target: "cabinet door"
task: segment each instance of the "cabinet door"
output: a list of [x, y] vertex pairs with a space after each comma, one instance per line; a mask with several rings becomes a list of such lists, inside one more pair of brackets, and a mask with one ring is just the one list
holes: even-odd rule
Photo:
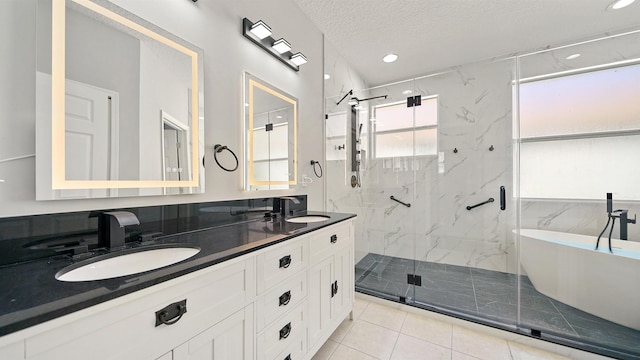
[[254, 342], [253, 335], [254, 330], [253, 325], [253, 304], [237, 312], [191, 339], [185, 344], [174, 350], [173, 355], [173, 360], [216, 360], [220, 359], [239, 360], [248, 360], [253, 359], [254, 352], [253, 347]]
[[5, 360], [21, 360], [25, 358], [24, 341], [18, 341], [18, 342], [0, 347], [0, 359]]
[[338, 251], [334, 257], [334, 277], [337, 287], [337, 292], [332, 299], [333, 303], [333, 316], [339, 324], [347, 315], [352, 310], [354, 287], [354, 276], [353, 254], [352, 247], [350, 246]]
[[333, 257], [329, 257], [309, 269], [308, 293], [309, 315], [308, 317], [309, 341], [310, 346], [314, 344], [323, 337], [324, 333], [328, 331], [332, 321], [332, 311], [331, 307], [332, 301], [333, 266]]

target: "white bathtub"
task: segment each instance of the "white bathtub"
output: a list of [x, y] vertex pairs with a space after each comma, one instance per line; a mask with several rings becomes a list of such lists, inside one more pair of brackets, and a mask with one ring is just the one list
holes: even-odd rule
[[522, 267], [537, 290], [547, 296], [566, 304], [610, 321], [635, 329], [640, 331], [640, 242], [635, 242], [612, 239], [613, 254], [608, 251], [608, 230], [600, 241], [599, 250], [594, 250], [597, 237], [534, 229], [520, 229], [520, 255]]

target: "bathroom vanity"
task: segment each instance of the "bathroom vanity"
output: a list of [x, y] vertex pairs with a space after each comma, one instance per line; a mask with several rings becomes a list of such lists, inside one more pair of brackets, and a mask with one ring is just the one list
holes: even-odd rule
[[[330, 217], [318, 222], [296, 223], [280, 218], [255, 218], [247, 222], [231, 224], [166, 237], [157, 243], [176, 243], [199, 247], [201, 251], [196, 256], [174, 265], [140, 274], [111, 279], [81, 282], [62, 282], [55, 279], [55, 274], [70, 263], [69, 257], [62, 259], [55, 257], [0, 267], [2, 305], [5, 309], [0, 316], [0, 358], [4, 360], [25, 359], [282, 359], [310, 359], [351, 311], [354, 297], [354, 244], [353, 215], [316, 213]], [[11, 303], [22, 303], [13, 309]]]

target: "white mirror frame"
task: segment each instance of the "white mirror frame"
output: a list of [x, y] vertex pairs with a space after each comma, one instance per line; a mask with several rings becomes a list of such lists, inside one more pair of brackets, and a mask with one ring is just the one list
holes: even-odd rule
[[[200, 187], [199, 162], [199, 133], [198, 96], [191, 96], [191, 165], [191, 180], [170, 181], [152, 180], [65, 180], [65, 161], [65, 23], [66, 5], [64, 0], [53, 0], [52, 5], [52, 126], [52, 144], [51, 159], [52, 189], [102, 189], [125, 188], [155, 188], [178, 187]], [[89, 0], [70, 0], [125, 26], [183, 53], [191, 58], [192, 80], [192, 94], [199, 94], [198, 73], [199, 66], [198, 52], [188, 48], [112, 11]]]

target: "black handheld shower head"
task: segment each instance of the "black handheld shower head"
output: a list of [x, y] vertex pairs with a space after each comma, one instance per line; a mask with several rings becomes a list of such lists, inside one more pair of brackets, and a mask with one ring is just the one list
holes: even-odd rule
[[613, 212], [612, 197], [612, 193], [607, 193], [607, 213], [610, 214]]

